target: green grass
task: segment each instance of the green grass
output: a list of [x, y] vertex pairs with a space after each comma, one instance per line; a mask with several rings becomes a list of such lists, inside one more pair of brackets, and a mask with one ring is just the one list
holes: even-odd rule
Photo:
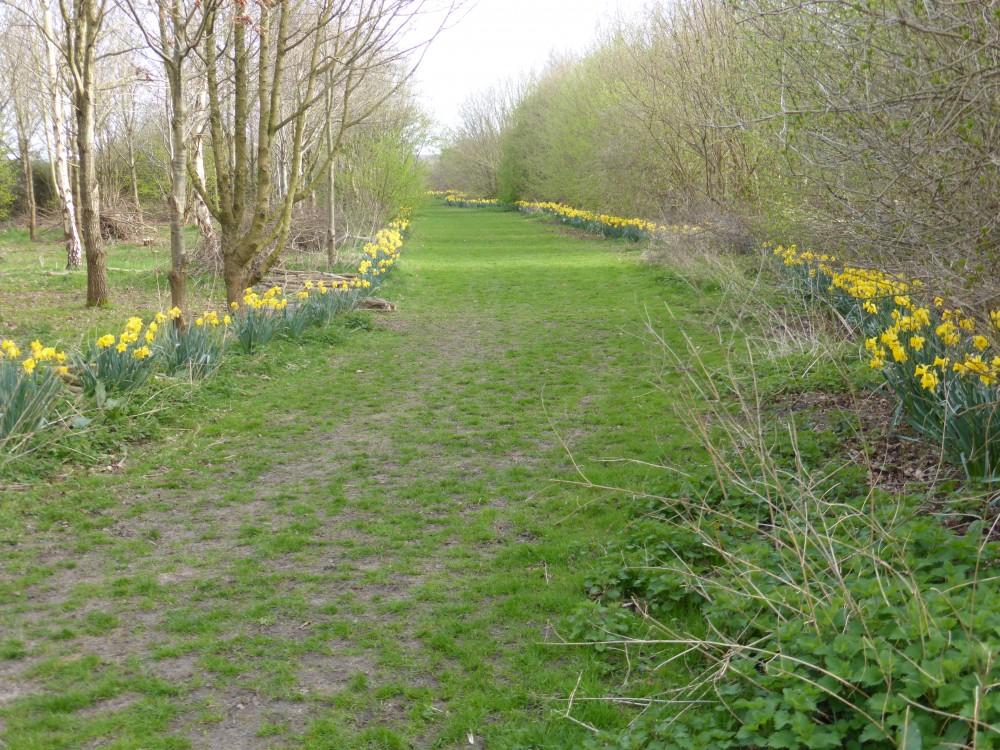
[[[638, 262], [633, 245], [570, 237], [559, 227], [511, 213], [432, 207], [417, 218], [399, 269], [384, 293], [401, 308], [389, 316], [354, 315], [297, 343], [277, 342], [257, 357], [230, 357], [215, 376], [198, 387], [150, 385], [90, 436], [54, 443], [13, 470], [37, 479], [0, 499], [0, 747], [30, 748], [418, 748], [471, 746], [497, 749], [578, 747], [590, 731], [563, 718], [567, 699], [653, 691], [651, 682], [631, 681], [624, 660], [559, 643], [584, 593], [583, 582], [612, 536], [632, 520], [633, 506], [620, 493], [585, 490], [565, 447], [592, 483], [641, 491], [661, 484], [663, 460], [695, 467], [706, 459], [674, 412], [670, 390], [652, 386], [658, 364], [644, 335], [644, 317], [682, 348], [667, 302], [711, 361], [712, 296], [696, 298], [671, 274], [652, 274]], [[611, 702], [579, 701], [572, 716], [605, 727], [623, 726], [632, 715]], [[44, 318], [58, 336], [94, 322], [68, 294]], [[2, 286], [35, 278], [7, 254]], [[146, 296], [155, 287], [148, 263], [133, 283]], [[20, 331], [40, 331], [26, 316], [3, 309]], [[679, 662], [657, 673], [666, 684], [686, 676]], [[75, 277], [40, 277], [43, 284], [76, 284]]]
[[[0, 230], [0, 338], [12, 338], [22, 345], [37, 338], [58, 348], [79, 349], [82, 342], [93, 340], [110, 331], [117, 333], [129, 317], [139, 314], [146, 320], [159, 311], [171, 308], [168, 275], [170, 268], [169, 227], [149, 227], [152, 246], [122, 242], [108, 243], [106, 247], [111, 301], [107, 307], [87, 308], [82, 304], [86, 294], [86, 268], [67, 270], [65, 248], [59, 227], [49, 226], [39, 231], [37, 242], [30, 242], [26, 230], [9, 227]], [[225, 291], [220, 278], [211, 273], [201, 273], [193, 266], [189, 269], [188, 290], [189, 309], [194, 311], [221, 310], [225, 307]], [[340, 261], [334, 268], [327, 268], [325, 253], [289, 253], [285, 263], [290, 268], [351, 271], [357, 268], [357, 248], [341, 248]], [[188, 227], [185, 240], [189, 249], [197, 246], [198, 228]]]

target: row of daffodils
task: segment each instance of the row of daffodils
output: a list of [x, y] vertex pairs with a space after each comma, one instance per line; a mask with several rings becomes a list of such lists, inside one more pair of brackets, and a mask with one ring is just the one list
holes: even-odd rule
[[355, 309], [367, 297], [376, 291], [398, 260], [409, 222], [405, 215], [377, 233], [373, 240], [364, 246], [357, 273], [329, 281], [306, 282], [302, 289], [288, 298], [277, 285], [260, 293], [248, 287], [241, 302], [233, 302], [227, 314], [209, 310], [192, 318], [184, 330], [173, 323], [183, 315], [180, 308], [158, 313], [148, 323], [137, 316], [129, 319], [120, 333], [107, 333], [86, 345], [81, 353], [68, 354], [35, 340], [25, 351], [13, 340], [0, 340], [0, 454], [12, 452], [38, 430], [46, 426], [60, 399], [66, 396], [65, 383], [77, 384], [87, 396], [97, 394], [99, 402], [109, 394], [132, 390], [143, 384], [154, 372], [198, 380], [212, 374], [225, 354], [233, 348], [249, 354], [266, 345], [276, 334], [296, 339], [310, 326], [326, 326], [338, 313]]
[[841, 263], [833, 257], [779, 246], [772, 251], [794, 283], [812, 296], [827, 301], [865, 337], [865, 358], [871, 368], [881, 374], [900, 400], [900, 408], [908, 423], [929, 443], [940, 448], [948, 461], [963, 468], [971, 479], [993, 480], [1000, 475], [1000, 359], [994, 345], [1000, 325], [1000, 310], [978, 319], [961, 309], [950, 307], [943, 299], [927, 293], [920, 281]]
[[[835, 257], [766, 244], [799, 289], [830, 304], [865, 337], [865, 357], [871, 368], [881, 374], [899, 399], [901, 413], [924, 440], [939, 448], [948, 461], [962, 468], [971, 479], [1000, 480], [1000, 361], [995, 344], [1000, 328], [1000, 309], [978, 318], [927, 293], [920, 282], [838, 262]], [[703, 231], [699, 226], [682, 225], [666, 226], [639, 219], [627, 219], [576, 209], [556, 203], [530, 203], [521, 201], [515, 206], [523, 212], [548, 214], [569, 225], [609, 237], [639, 240], [654, 238], [658, 233], [693, 234]], [[434, 194], [450, 205], [470, 207], [496, 205], [496, 201], [472, 198], [448, 191]]]
[[[702, 231], [702, 227], [691, 225], [667, 225], [636, 218], [626, 218], [578, 209], [555, 202], [537, 202], [517, 201], [513, 207], [527, 214], [546, 214], [569, 226], [615, 239], [621, 238], [636, 241], [651, 239], [656, 236], [668, 234], [683, 235], [695, 234]], [[498, 206], [506, 206], [496, 199], [473, 198], [456, 191], [433, 191], [428, 194], [441, 199], [448, 205], [468, 208]]]

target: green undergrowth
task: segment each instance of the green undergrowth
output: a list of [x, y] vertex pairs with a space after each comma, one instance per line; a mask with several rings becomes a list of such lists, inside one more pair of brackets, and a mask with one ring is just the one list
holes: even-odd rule
[[[997, 693], [1000, 604], [997, 594], [996, 493], [990, 488], [959, 482], [934, 450], [907, 433], [890, 393], [884, 393], [823, 309], [787, 316], [788, 298], [771, 280], [754, 278], [752, 295], [726, 284], [729, 316], [720, 323], [717, 349], [728, 352], [723, 366], [694, 339], [681, 346], [652, 330], [653, 346], [663, 352], [662, 383], [712, 461], [708, 467], [672, 459], [661, 474], [661, 483], [633, 499], [635, 518], [613, 540], [584, 583], [587, 597], [570, 619], [572, 637], [630, 668], [632, 694], [609, 692], [604, 699], [635, 707], [635, 720], [626, 731], [598, 727], [586, 747], [654, 750], [702, 748], [988, 748], [1000, 746], [1000, 697]], [[685, 674], [678, 685], [677, 664]]]

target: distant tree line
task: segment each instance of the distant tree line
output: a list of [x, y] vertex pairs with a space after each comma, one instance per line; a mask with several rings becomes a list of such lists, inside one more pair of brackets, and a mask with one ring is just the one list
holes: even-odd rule
[[712, 222], [719, 232], [755, 234], [853, 255], [927, 278], [963, 303], [996, 306], [1000, 222], [1000, 11], [988, 0], [919, 2], [904, 0], [826, 0], [791, 4], [780, 0], [687, 0], [681, 3], [653, 3], [642, 17], [620, 22], [589, 53], [577, 58], [553, 60], [533, 81], [495, 88], [467, 102], [462, 121], [435, 163], [435, 184], [502, 199], [558, 200], [585, 208], [684, 222]]

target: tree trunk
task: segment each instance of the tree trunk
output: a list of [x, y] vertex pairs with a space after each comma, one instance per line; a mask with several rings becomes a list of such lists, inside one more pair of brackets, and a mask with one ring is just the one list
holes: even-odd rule
[[131, 133], [127, 134], [128, 141], [127, 146], [127, 151], [130, 174], [130, 183], [133, 202], [139, 224], [143, 224], [143, 218], [142, 207], [139, 195], [137, 169], [135, 151]]
[[[186, 289], [188, 260], [184, 240], [184, 222], [187, 187], [186, 175], [187, 157], [185, 137], [186, 115], [186, 105], [184, 95], [184, 82], [183, 59], [177, 42], [174, 46], [173, 62], [167, 71], [170, 81], [171, 109], [171, 138], [172, 144], [170, 214], [171, 252], [171, 270], [168, 277], [171, 290], [172, 306], [184, 311], [186, 304]], [[174, 1], [175, 26], [180, 24], [180, 0]], [[174, 322], [180, 328], [186, 327], [183, 315]]]
[[51, 17], [48, 4], [44, 4], [43, 22], [49, 92], [50, 100], [46, 112], [46, 119], [51, 127], [47, 132], [47, 142], [51, 138], [52, 153], [50, 154], [56, 186], [62, 210], [65, 236], [67, 245], [67, 269], [79, 268], [82, 264], [83, 251], [77, 224], [77, 213], [72, 184], [69, 172], [66, 147], [63, 138], [63, 127], [65, 120], [62, 91], [60, 87], [53, 36]]
[[87, 267], [87, 306], [103, 306], [109, 303], [109, 291], [107, 277], [107, 258], [100, 231], [100, 200], [96, 172], [94, 143], [95, 139], [93, 94], [95, 89], [92, 81], [76, 92], [77, 146], [79, 159], [79, 186], [81, 213], [82, 235]]
[[237, 257], [236, 249], [227, 247], [227, 236], [236, 239], [236, 233], [229, 234], [222, 232], [223, 277], [226, 288], [227, 304], [229, 305], [241, 303], [247, 283], [248, 275], [244, 267]]
[[[76, 128], [73, 128], [68, 135], [67, 152], [67, 165], [69, 172], [73, 203], [77, 209], [74, 214], [76, 224], [75, 228], [85, 254], [86, 252], [86, 243], [83, 232], [83, 221], [82, 214], [84, 209], [81, 201], [80, 182], [79, 143]], [[70, 157], [75, 155], [75, 161]]]
[[25, 129], [20, 117], [18, 117], [19, 134], [18, 139], [24, 184], [25, 204], [24, 208], [26, 225], [31, 242], [36, 240], [36, 208], [33, 181], [33, 172], [30, 155], [30, 143]]
[[328, 168], [327, 203], [327, 224], [325, 241], [328, 265], [333, 266], [337, 260], [336, 237], [336, 214], [335, 171], [336, 159], [331, 159]]
[[70, 64], [73, 69], [74, 94], [77, 128], [77, 150], [79, 161], [78, 175], [81, 212], [81, 232], [87, 264], [87, 306], [103, 306], [109, 304], [109, 293], [107, 277], [107, 256], [103, 247], [100, 229], [100, 199], [96, 168], [95, 138], [96, 44], [102, 12], [94, 0], [76, 0], [74, 22], [65, 17], [68, 32], [72, 29]]
[[[198, 109], [197, 120], [193, 129], [192, 145], [194, 174], [199, 184], [205, 184], [206, 178], [204, 155], [204, 133], [207, 122], [207, 118], [205, 114], [208, 104], [208, 95], [206, 90], [202, 90], [199, 94], [197, 102]], [[215, 232], [212, 222], [211, 213], [199, 194], [195, 191], [193, 199], [194, 217], [200, 231], [203, 246], [210, 252], [217, 252]]]

